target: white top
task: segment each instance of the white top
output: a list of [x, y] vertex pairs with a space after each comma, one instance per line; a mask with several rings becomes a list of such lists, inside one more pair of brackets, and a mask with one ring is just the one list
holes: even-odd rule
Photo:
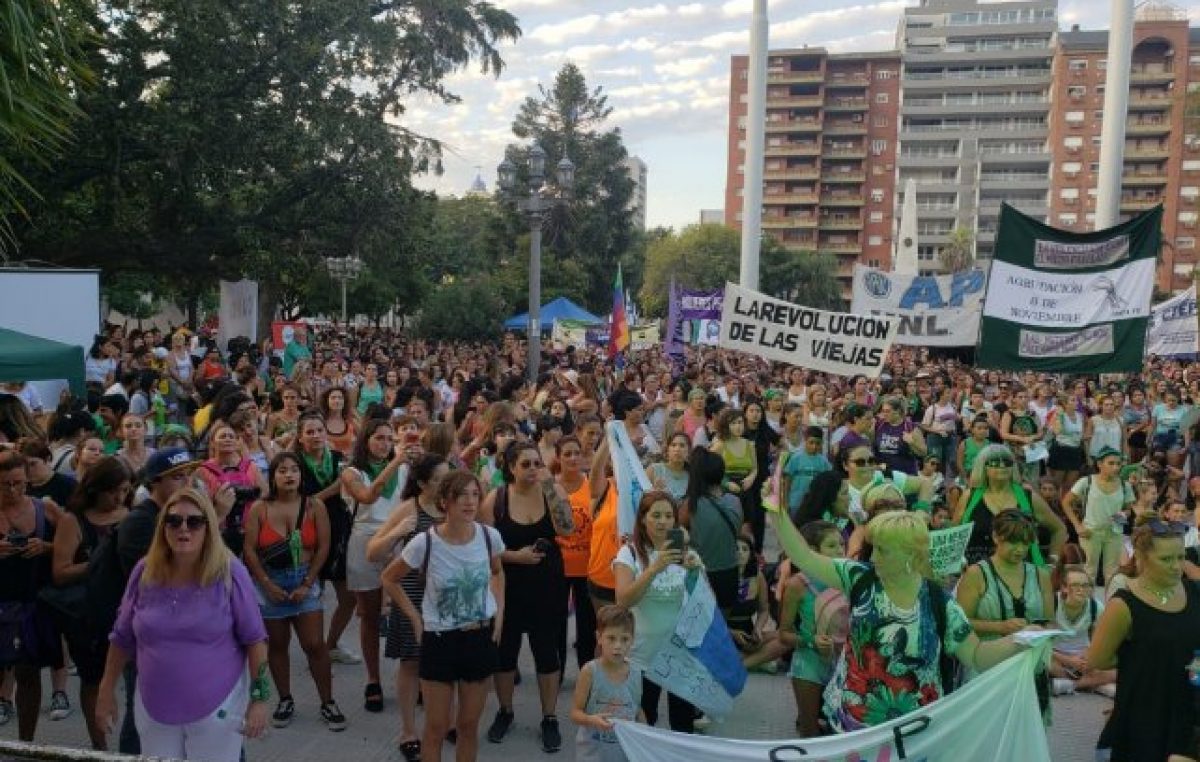
[[1093, 628], [1096, 621], [1104, 610], [1104, 605], [1098, 601], [1095, 604], [1095, 620], [1090, 615], [1091, 606], [1085, 603], [1082, 611], [1077, 619], [1071, 620], [1066, 613], [1063, 601], [1060, 595], [1055, 616], [1055, 621], [1058, 629], [1066, 631], [1071, 634], [1055, 636], [1053, 647], [1055, 651], [1070, 655], [1079, 655], [1087, 651], [1090, 641], [1089, 628]]
[[[631, 609], [635, 620], [635, 639], [630, 658], [636, 665], [646, 668], [663, 641], [670, 638], [677, 625], [683, 602], [687, 569], [678, 564], [670, 564], [651, 580], [642, 597]], [[631, 544], [624, 544], [616, 555], [613, 565], [623, 565], [631, 569], [636, 577], [645, 569], [638, 559]], [[650, 552], [649, 560], [652, 564], [659, 552], [655, 550]]]
[[432, 537], [432, 546], [422, 605], [422, 618], [425, 631], [436, 632], [453, 630], [495, 617], [497, 602], [490, 589], [491, 566], [483, 531], [490, 536], [492, 557], [498, 556], [506, 549], [498, 530], [478, 523], [472, 541], [462, 545], [448, 544], [433, 530], [415, 535], [404, 547], [401, 557], [409, 567], [420, 572], [424, 559], [426, 543]]
[[1083, 519], [1084, 526], [1092, 530], [1111, 530], [1120, 533], [1122, 528], [1114, 524], [1113, 519], [1125, 506], [1134, 502], [1134, 498], [1131, 488], [1125, 482], [1120, 482], [1115, 490], [1108, 492], [1102, 487], [1099, 479], [1093, 476], [1086, 476], [1079, 479], [1070, 490], [1082, 502], [1086, 491], [1087, 495]]
[[[355, 523], [368, 523], [381, 524], [385, 522], [396, 508], [401, 504], [409, 470], [408, 464], [404, 464], [399, 467], [397, 486], [391, 498], [385, 497], [381, 491], [377, 500], [371, 503], [357, 503], [351, 495], [343, 489], [343, 497], [348, 505], [357, 507], [354, 511]], [[348, 469], [358, 476], [365, 486], [369, 488], [373, 480], [369, 475], [354, 467]]]

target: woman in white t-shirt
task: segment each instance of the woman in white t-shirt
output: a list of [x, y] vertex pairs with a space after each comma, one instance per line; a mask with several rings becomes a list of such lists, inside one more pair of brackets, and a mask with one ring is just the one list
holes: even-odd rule
[[[419, 671], [426, 715], [420, 754], [425, 759], [439, 760], [450, 721], [451, 703], [456, 704], [457, 757], [461, 759], [477, 758], [478, 725], [498, 656], [497, 646], [502, 626], [504, 607], [504, 583], [500, 555], [505, 549], [499, 532], [476, 521], [483, 493], [477, 478], [468, 471], [454, 471], [442, 480], [439, 494], [446, 521], [414, 537], [382, 574], [383, 589], [411, 622], [421, 645]], [[419, 613], [400, 582], [413, 569], [425, 577], [422, 605]]]
[[1105, 607], [1093, 595], [1093, 587], [1086, 568], [1081, 565], [1069, 565], [1064, 568], [1053, 627], [1068, 633], [1055, 638], [1050, 671], [1053, 681], [1053, 692], [1057, 695], [1069, 694], [1081, 690], [1093, 690], [1111, 698], [1115, 695], [1116, 669], [1087, 671], [1086, 654], [1095, 625]]
[[[644, 493], [639, 503], [632, 541], [621, 548], [613, 563], [616, 588], [616, 604], [632, 610], [635, 618], [635, 639], [629, 660], [643, 671], [642, 707], [649, 725], [656, 724], [661, 687], [644, 676], [651, 674], [650, 663], [661, 644], [670, 638], [676, 627], [683, 604], [688, 571], [701, 566], [699, 554], [669, 543], [670, 531], [678, 525], [678, 503], [664, 490]], [[668, 692], [668, 716], [671, 729], [677, 732], [693, 732], [695, 713], [693, 706], [682, 698]]]

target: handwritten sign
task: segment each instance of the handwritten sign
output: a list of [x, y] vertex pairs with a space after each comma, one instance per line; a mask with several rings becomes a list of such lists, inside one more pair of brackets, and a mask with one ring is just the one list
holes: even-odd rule
[[964, 556], [973, 527], [973, 521], [962, 525], [930, 532], [930, 560], [933, 573], [936, 578], [960, 573], [964, 565]]

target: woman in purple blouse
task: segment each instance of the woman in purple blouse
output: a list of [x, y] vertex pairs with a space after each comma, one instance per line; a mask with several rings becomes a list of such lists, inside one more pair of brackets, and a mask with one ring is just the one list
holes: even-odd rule
[[134, 715], [144, 755], [176, 759], [201, 759], [210, 762], [234, 762], [240, 758], [243, 738], [261, 736], [268, 716], [267, 637], [250, 576], [243, 564], [230, 554], [217, 531], [218, 521], [211, 501], [190, 487], [174, 495], [161, 510], [152, 544], [145, 559], [134, 567], [114, 626], [96, 709], [98, 726], [111, 729], [117, 717], [116, 686], [129, 659], [137, 659], [138, 675]]

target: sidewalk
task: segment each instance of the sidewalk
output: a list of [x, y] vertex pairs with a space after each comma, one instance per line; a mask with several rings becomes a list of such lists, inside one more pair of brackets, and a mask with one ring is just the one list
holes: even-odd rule
[[[395, 662], [384, 660], [386, 706], [382, 714], [365, 713], [361, 702], [365, 675], [361, 666], [334, 665], [334, 694], [349, 721], [347, 730], [341, 733], [329, 732], [319, 718], [317, 698], [302, 655], [293, 640], [292, 668], [297, 714], [291, 726], [281, 730], [269, 729], [265, 738], [247, 743], [247, 760], [254, 762], [312, 762], [341, 759], [359, 762], [395, 762], [402, 759], [395, 744], [399, 728], [394, 693]], [[537, 731], [540, 715], [533, 677], [533, 665], [527, 651], [522, 655], [521, 668], [526, 679], [516, 690], [515, 704], [516, 721], [504, 743], [497, 745], [481, 740], [479, 760], [511, 762], [546, 758], [564, 762], [574, 760], [574, 727], [568, 718], [576, 670], [571, 662], [557, 708], [565, 745], [560, 753], [548, 756], [541, 751]], [[785, 739], [793, 736], [794, 701], [788, 679], [782, 675], [752, 674], [746, 689], [737, 702], [734, 714], [724, 723], [712, 725], [708, 734], [743, 739]], [[1092, 762], [1094, 743], [1103, 721], [1102, 713], [1112, 702], [1096, 695], [1082, 695], [1054, 698], [1055, 725], [1049, 732], [1051, 755], [1055, 762]], [[71, 696], [74, 712], [67, 720], [52, 722], [44, 713], [38, 725], [37, 740], [42, 743], [79, 747], [88, 743], [75, 695]], [[497, 710], [494, 696], [489, 699], [481, 724], [481, 735]], [[16, 740], [16, 720], [0, 728], [0, 739]], [[357, 649], [357, 629], [353, 623], [342, 642]], [[453, 746], [447, 746], [442, 759], [453, 760]], [[78, 683], [72, 680], [71, 691], [76, 693]], [[49, 687], [47, 683], [44, 696], [48, 703]]]

